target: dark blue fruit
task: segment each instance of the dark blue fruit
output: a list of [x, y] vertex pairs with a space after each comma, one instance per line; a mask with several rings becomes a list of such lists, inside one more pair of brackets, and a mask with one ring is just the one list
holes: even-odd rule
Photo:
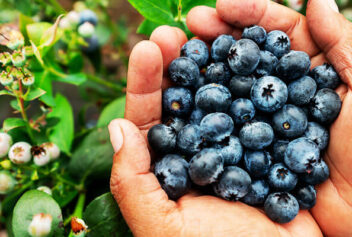
[[171, 200], [176, 200], [182, 196], [187, 193], [191, 185], [191, 182], [189, 178], [188, 171], [188, 165], [187, 161], [182, 158], [182, 157], [178, 155], [171, 154], [164, 156], [161, 161], [156, 162], [155, 166], [155, 170], [154, 172], [161, 186], [168, 195]]
[[311, 71], [311, 75], [316, 82], [318, 86], [318, 90], [319, 89], [325, 88], [336, 89], [341, 82], [339, 76], [335, 70], [332, 65], [326, 63], [324, 64], [316, 67]]
[[163, 112], [170, 115], [183, 118], [188, 116], [191, 112], [193, 108], [194, 102], [193, 96], [191, 91], [189, 89], [182, 87], [170, 87], [164, 91], [162, 99], [163, 107]]
[[170, 116], [166, 118], [163, 118], [163, 124], [164, 124], [174, 129], [177, 134], [186, 124], [186, 121], [182, 119], [177, 117], [172, 117]]
[[149, 146], [150, 145], [154, 152], [161, 154], [171, 153], [175, 148], [176, 146], [176, 131], [172, 128], [163, 124], [159, 124], [154, 126], [149, 130], [147, 137], [148, 137]]
[[329, 134], [328, 130], [319, 124], [315, 122], [309, 122], [307, 128], [307, 129], [304, 134], [304, 136], [314, 142], [318, 147], [321, 150], [325, 149], [327, 147], [329, 140]]
[[254, 105], [260, 110], [264, 112], [274, 112], [282, 107], [286, 103], [288, 96], [288, 92], [286, 84], [278, 78], [273, 76], [264, 76], [256, 81], [253, 85], [251, 89], [251, 99]]
[[264, 210], [267, 216], [273, 221], [279, 223], [287, 223], [294, 219], [298, 213], [299, 211], [299, 206], [298, 202], [294, 196], [286, 192], [276, 192], [278, 193], [273, 193], [269, 195], [264, 204]]
[[230, 48], [230, 49], [228, 57], [228, 62], [231, 69], [235, 74], [246, 76], [249, 75], [254, 72], [254, 71], [258, 65], [260, 60], [260, 50], [257, 44], [251, 40], [247, 39], [242, 39], [238, 41]]
[[304, 137], [301, 137], [290, 142], [287, 148], [284, 159], [285, 163], [289, 169], [297, 173], [307, 173], [312, 172], [314, 166], [319, 160], [320, 153], [319, 149], [316, 144], [312, 141]]
[[285, 54], [280, 60], [276, 68], [277, 74], [284, 80], [292, 80], [297, 79], [305, 75], [309, 72], [310, 66], [311, 64], [310, 59], [307, 53], [300, 51], [295, 51], [291, 50], [288, 54]]
[[277, 58], [281, 58], [282, 56], [286, 54], [290, 51], [291, 43], [289, 38], [286, 33], [283, 32], [278, 30], [274, 30], [276, 31], [272, 31], [267, 34], [267, 39], [264, 45], [265, 50], [272, 52]]
[[308, 209], [308, 210], [314, 207], [316, 203], [316, 191], [314, 187], [315, 186], [309, 185], [305, 186], [301, 186], [295, 189], [297, 190], [294, 191], [294, 195], [299, 203], [300, 209]]
[[269, 124], [262, 122], [252, 122], [244, 125], [240, 131], [239, 136], [241, 143], [246, 147], [253, 150], [260, 150], [270, 145], [272, 142], [274, 138], [274, 133], [272, 128]]
[[213, 43], [211, 49], [211, 55], [212, 59], [216, 62], [224, 62], [227, 60], [228, 54], [229, 51], [232, 45], [235, 44], [236, 40], [230, 35], [220, 35]]
[[273, 165], [270, 169], [268, 176], [268, 181], [271, 188], [278, 191], [290, 191], [294, 189], [296, 185], [298, 180], [297, 175], [288, 169], [285, 165], [281, 163], [278, 163]]
[[234, 97], [247, 98], [249, 97], [252, 86], [256, 80], [256, 79], [253, 75], [247, 76], [242, 76], [236, 75], [232, 77], [229, 84], [229, 88], [231, 92]]
[[245, 99], [241, 98], [236, 100], [231, 104], [231, 106], [229, 110], [229, 114], [232, 118], [235, 123], [238, 124], [243, 124], [243, 123], [251, 121], [255, 115], [255, 109], [253, 104], [249, 99]]
[[269, 186], [264, 180], [254, 180], [256, 181], [252, 181], [252, 183], [250, 186], [249, 191], [242, 199], [243, 202], [249, 205], [255, 206], [264, 204], [265, 200], [267, 197], [270, 191]]
[[199, 108], [195, 108], [192, 112], [189, 119], [189, 124], [201, 125], [200, 124], [201, 120], [208, 114], [203, 110]]
[[255, 71], [255, 73], [257, 77], [268, 76], [272, 74], [276, 69], [276, 67], [279, 61], [275, 55], [268, 51], [267, 51], [263, 50], [265, 51], [260, 51], [260, 61]]
[[206, 81], [205, 76], [202, 74], [201, 73], [198, 79], [197, 79], [193, 87], [196, 91], [203, 86], [207, 84]]
[[193, 155], [197, 153], [202, 149], [203, 139], [201, 135], [201, 131], [199, 126], [197, 125], [189, 125], [191, 124], [184, 126], [180, 131], [177, 136], [177, 146], [182, 154], [189, 155]]
[[92, 11], [88, 9], [87, 9], [80, 12], [79, 17], [80, 18], [79, 21], [79, 25], [84, 24], [82, 23], [88, 22], [94, 25], [97, 25], [98, 21], [97, 15]]
[[216, 112], [218, 113], [212, 113], [205, 116], [202, 120], [200, 126], [202, 136], [206, 141], [213, 142], [220, 142], [231, 135], [233, 131], [234, 127], [234, 125], [233, 121], [230, 116], [224, 113]]
[[304, 182], [311, 185], [317, 185], [322, 183], [328, 179], [330, 174], [330, 173], [329, 169], [327, 165], [324, 161], [320, 159], [317, 163], [315, 163], [311, 172], [310, 173], [306, 173], [301, 177]]
[[340, 112], [342, 104], [341, 100], [339, 96], [336, 92], [331, 89], [327, 88], [326, 88], [319, 90], [315, 96], [313, 98], [310, 105], [310, 112], [313, 118], [320, 123], [325, 124], [329, 124], [333, 122], [337, 117]]
[[212, 63], [210, 66], [209, 65], [205, 74], [205, 83], [207, 84], [211, 83], [215, 83], [223, 85], [227, 85], [231, 78], [231, 74], [230, 70], [226, 64], [222, 62], [218, 62], [216, 63]]
[[286, 150], [287, 150], [287, 145], [288, 147], [289, 141], [287, 140], [278, 140], [273, 143], [272, 152], [272, 153], [274, 160], [274, 162], [284, 162], [284, 158]]
[[214, 145], [214, 148], [218, 149], [222, 156], [224, 160], [224, 165], [228, 166], [229, 165], [235, 165], [241, 160], [243, 153], [243, 148], [240, 142], [239, 138], [236, 137], [231, 135], [231, 136], [220, 143]]
[[235, 166], [230, 166], [225, 168], [223, 172], [219, 178], [219, 181], [212, 186], [216, 195], [230, 201], [236, 201], [243, 197], [248, 193], [251, 183], [251, 179], [247, 172], [240, 168]]
[[308, 121], [306, 115], [303, 110], [296, 106], [288, 104], [286, 104], [278, 111], [273, 115], [273, 128], [275, 132], [282, 136], [286, 138], [294, 138], [303, 135], [307, 127], [308, 123]]
[[178, 85], [183, 86], [193, 86], [197, 83], [196, 82], [200, 76], [200, 73], [198, 65], [191, 59], [186, 57], [179, 57], [181, 58], [177, 58], [170, 63], [168, 70], [170, 79]]
[[263, 44], [266, 40], [267, 36], [267, 32], [266, 31], [263, 27], [255, 25], [256, 26], [246, 27], [244, 30], [242, 36], [242, 38], [250, 39], [254, 41], [255, 43], [259, 45]]
[[189, 41], [185, 44], [184, 45], [181, 50], [181, 55], [185, 57], [187, 57], [191, 59], [197, 63], [199, 67], [203, 67], [206, 66], [209, 58], [209, 51], [207, 45], [202, 41], [198, 39], [194, 39]]
[[223, 165], [223, 156], [219, 153], [217, 149], [209, 148], [204, 149], [195, 155], [191, 160], [189, 164], [189, 174], [191, 179], [194, 183], [198, 185], [203, 186], [216, 182], [219, 176], [224, 170]]
[[244, 157], [244, 161], [245, 167], [248, 172], [251, 176], [251, 177], [260, 178], [266, 176], [268, 173], [271, 165], [271, 161], [272, 157], [271, 157], [269, 152], [265, 151], [255, 151], [247, 150], [245, 153]]
[[300, 105], [299, 106], [308, 104], [314, 96], [316, 92], [317, 88], [317, 86], [315, 82], [312, 78], [308, 76], [304, 76], [292, 82], [288, 85], [288, 95], [290, 102], [291, 102], [296, 105]]
[[82, 46], [82, 51], [85, 53], [89, 54], [93, 53], [97, 50], [99, 49], [99, 41], [97, 36], [95, 35], [91, 36], [90, 38], [86, 38], [84, 39], [85, 41], [88, 45], [89, 46]]
[[195, 102], [196, 106], [200, 108], [209, 113], [214, 112], [227, 112], [227, 111], [230, 106], [232, 102], [232, 99], [230, 91], [225, 87], [221, 85], [212, 83], [204, 86], [200, 88], [197, 92], [195, 96]]

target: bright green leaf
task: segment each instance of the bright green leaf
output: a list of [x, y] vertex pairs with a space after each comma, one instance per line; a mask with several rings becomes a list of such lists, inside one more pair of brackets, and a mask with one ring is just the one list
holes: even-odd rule
[[41, 39], [44, 34], [52, 25], [52, 24], [45, 22], [40, 22], [38, 23], [28, 24], [26, 27], [29, 39], [36, 45], [40, 45]]
[[111, 32], [112, 33], [110, 28], [102, 24], [98, 24], [95, 29], [95, 34], [99, 36], [98, 39], [99, 45], [105, 45], [109, 40], [111, 36]]
[[34, 41], [30, 41], [31, 44], [33, 49], [33, 52], [38, 61], [41, 65], [43, 67], [44, 67], [44, 63], [41, 55], [40, 52], [36, 46], [33, 42]]
[[139, 26], [137, 30], [138, 35], [139, 34], [143, 34], [148, 36], [152, 35], [151, 34], [154, 30], [155, 29], [159, 26], [162, 25], [145, 19]]
[[19, 127], [26, 126], [26, 122], [23, 119], [19, 118], [7, 118], [3, 123], [3, 130], [5, 131], [9, 131], [15, 128]]
[[45, 90], [38, 88], [34, 88], [36, 89], [33, 89], [26, 95], [24, 99], [27, 101], [31, 101], [36, 99], [40, 97], [46, 93], [46, 91], [43, 91]]
[[26, 28], [27, 25], [34, 23], [33, 19], [32, 18], [27, 16], [23, 14], [20, 14], [19, 19], [19, 27], [21, 32], [25, 38], [27, 43], [28, 41], [29, 43], [28, 38], [28, 34]]
[[55, 100], [56, 107], [54, 107], [52, 112], [48, 114], [48, 118], [57, 118], [61, 119], [51, 131], [49, 135], [50, 141], [58, 145], [61, 151], [66, 152], [64, 153], [70, 154], [71, 147], [74, 136], [74, 122], [73, 111], [71, 106], [68, 100], [61, 94], [57, 94]]
[[41, 37], [40, 42], [40, 47], [48, 47], [52, 45], [58, 40], [59, 40], [60, 36], [63, 33], [60, 31], [58, 31], [58, 25], [63, 15], [60, 15], [57, 19], [55, 23], [49, 28], [45, 31]]
[[98, 127], [102, 127], [107, 126], [110, 122], [111, 121], [116, 118], [122, 118], [124, 117], [125, 107], [126, 97], [124, 96], [113, 101], [105, 107], [100, 116], [97, 125]]
[[55, 81], [59, 81], [61, 82], [68, 83], [79, 86], [87, 80], [87, 76], [83, 73], [78, 73], [74, 74], [71, 74], [65, 77], [55, 77]]
[[36, 72], [34, 73], [35, 77], [35, 85], [40, 88], [44, 90], [46, 93], [40, 97], [40, 100], [47, 105], [51, 107], [55, 107], [56, 106], [54, 96], [53, 98], [52, 85], [52, 81], [50, 72], [46, 71], [42, 72]]
[[12, 93], [6, 90], [0, 90], [0, 96], [3, 95], [9, 95], [14, 96]]
[[[216, 4], [216, 0], [182, 0], [182, 15], [186, 16], [187, 14], [193, 7], [203, 5], [215, 8]], [[178, 3], [178, 0], [174, 0], [177, 1]]]

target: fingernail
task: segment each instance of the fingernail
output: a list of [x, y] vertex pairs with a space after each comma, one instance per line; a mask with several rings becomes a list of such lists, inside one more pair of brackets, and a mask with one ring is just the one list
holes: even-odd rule
[[327, 3], [330, 8], [334, 11], [338, 13], [339, 11], [339, 9], [335, 1], [336, 0], [326, 0]]
[[123, 143], [123, 136], [121, 128], [116, 120], [113, 120], [109, 125], [110, 140], [112, 145], [115, 152], [115, 153], [119, 152], [122, 147]]

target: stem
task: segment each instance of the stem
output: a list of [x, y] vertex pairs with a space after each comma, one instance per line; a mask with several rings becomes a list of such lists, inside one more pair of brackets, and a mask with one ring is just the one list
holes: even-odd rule
[[177, 21], [180, 22], [182, 21], [182, 0], [179, 0], [178, 3], [178, 12]]
[[86, 194], [85, 193], [81, 193], [78, 198], [78, 200], [76, 204], [75, 209], [72, 215], [71, 215], [64, 220], [64, 226], [67, 226], [70, 222], [72, 218], [73, 217], [82, 218], [83, 210], [85, 202], [86, 196]]

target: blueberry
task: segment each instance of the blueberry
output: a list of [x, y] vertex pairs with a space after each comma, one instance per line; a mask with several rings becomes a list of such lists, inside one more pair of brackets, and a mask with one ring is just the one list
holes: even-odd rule
[[254, 26], [248, 27], [245, 28], [242, 35], [242, 38], [250, 39], [254, 41], [255, 43], [259, 45], [263, 44], [266, 40], [267, 36], [267, 32], [266, 31], [263, 27], [255, 25]]
[[184, 126], [180, 131], [177, 136], [177, 146], [182, 154], [191, 155], [193, 155], [197, 153], [201, 150], [203, 142], [203, 139], [201, 135], [201, 131], [199, 126], [197, 125], [189, 125], [191, 124]]
[[303, 135], [307, 127], [308, 123], [308, 121], [306, 115], [303, 110], [296, 106], [288, 104], [287, 104], [283, 106], [283, 108], [276, 112], [273, 116], [273, 129], [280, 135], [286, 138], [294, 138]]
[[274, 72], [279, 61], [275, 55], [268, 51], [267, 51], [263, 50], [265, 51], [260, 51], [260, 61], [255, 71], [256, 76], [260, 77], [264, 76], [268, 76], [272, 74]]
[[188, 89], [183, 87], [170, 87], [163, 92], [162, 100], [163, 106], [163, 112], [170, 115], [184, 118], [188, 116], [191, 112], [194, 104], [192, 92]]
[[163, 157], [161, 161], [156, 162], [155, 166], [155, 170], [154, 172], [161, 186], [168, 195], [170, 199], [176, 200], [182, 196], [187, 193], [190, 188], [191, 184], [188, 173], [188, 163], [179, 155], [170, 154]]
[[230, 91], [225, 87], [221, 85], [212, 83], [214, 84], [209, 84], [202, 87], [198, 90], [196, 94], [195, 99], [196, 106], [200, 108], [209, 113], [214, 112], [227, 112], [227, 111], [230, 106], [232, 102], [232, 99]]
[[270, 169], [268, 176], [268, 180], [270, 187], [271, 187], [275, 190], [280, 191], [290, 191], [294, 189], [296, 185], [298, 180], [297, 175], [288, 169], [285, 165], [281, 163], [278, 163], [273, 165]]
[[267, 197], [270, 191], [269, 186], [264, 180], [254, 180], [250, 186], [249, 191], [242, 199], [243, 202], [249, 205], [255, 206], [264, 204], [265, 200]]
[[257, 44], [251, 40], [247, 39], [242, 39], [238, 41], [230, 48], [230, 49], [228, 57], [228, 62], [231, 69], [235, 74], [246, 76], [249, 75], [254, 72], [254, 71], [258, 65], [260, 60], [260, 50]]
[[199, 108], [195, 108], [192, 112], [189, 119], [189, 124], [201, 125], [200, 124], [201, 120], [208, 114], [203, 110]]
[[222, 142], [217, 144], [215, 144], [214, 148], [218, 149], [220, 153], [221, 153], [224, 160], [224, 165], [235, 165], [241, 160], [243, 153], [243, 148], [238, 137], [232, 135], [226, 139]]
[[200, 72], [198, 66], [192, 59], [185, 57], [179, 57], [181, 58], [177, 58], [170, 63], [168, 70], [171, 81], [175, 82], [177, 85], [184, 86], [193, 86], [197, 83], [196, 82], [200, 76]]
[[287, 140], [278, 140], [274, 142], [272, 149], [272, 154], [275, 162], [284, 162], [284, 158], [287, 147], [289, 143], [289, 141]]
[[283, 32], [278, 30], [274, 30], [276, 31], [272, 31], [267, 34], [267, 39], [264, 45], [265, 50], [272, 52], [277, 58], [281, 58], [284, 54], [286, 54], [290, 51], [291, 43], [289, 38], [286, 33]]
[[337, 117], [341, 109], [342, 104], [341, 100], [339, 96], [336, 92], [331, 89], [327, 88], [326, 88], [319, 90], [315, 96], [313, 98], [310, 105], [310, 112], [313, 118], [320, 123], [325, 124], [329, 124], [333, 122]]
[[216, 182], [219, 176], [224, 170], [223, 165], [223, 156], [219, 153], [217, 149], [209, 148], [204, 149], [195, 155], [191, 160], [189, 164], [189, 174], [191, 179], [194, 183], [198, 185], [203, 186]]
[[239, 136], [241, 143], [246, 147], [253, 150], [260, 150], [270, 145], [272, 142], [274, 138], [274, 133], [272, 128], [269, 124], [262, 122], [252, 122], [244, 125], [240, 131]]
[[200, 126], [201, 131], [202, 135], [203, 138], [210, 142], [220, 142], [231, 135], [233, 131], [234, 127], [234, 125], [233, 121], [230, 116], [224, 113], [216, 112], [218, 113], [212, 113], [205, 116], [202, 120]]
[[196, 91], [203, 86], [207, 84], [206, 81], [205, 76], [202, 74], [201, 73], [198, 79], [197, 79], [193, 87]]
[[184, 44], [181, 50], [181, 55], [185, 57], [187, 57], [191, 59], [197, 63], [199, 67], [203, 67], [207, 64], [209, 57], [209, 51], [207, 45], [202, 41], [198, 39], [193, 39]]
[[174, 129], [177, 134], [186, 124], [186, 121], [182, 119], [177, 117], [173, 117], [169, 116], [169, 117], [163, 119], [163, 124], [164, 124]]
[[320, 153], [319, 149], [315, 143], [307, 138], [301, 137], [290, 142], [287, 148], [285, 155], [284, 161], [288, 168], [293, 171], [297, 173], [307, 173], [311, 172], [315, 164], [318, 162]]
[[236, 75], [232, 77], [229, 84], [229, 88], [232, 94], [236, 97], [249, 97], [252, 86], [256, 80], [256, 79], [253, 75], [247, 76], [242, 76]]
[[272, 114], [262, 112], [257, 110], [256, 113], [256, 114], [252, 121], [259, 122], [264, 122], [272, 126]]
[[230, 70], [226, 64], [222, 62], [218, 62], [216, 63], [212, 63], [210, 66], [209, 65], [205, 74], [205, 80], [206, 84], [213, 83], [217, 83], [223, 85], [227, 85], [229, 81], [231, 78], [231, 74]]
[[79, 21], [79, 25], [84, 24], [82, 23], [88, 22], [94, 25], [97, 25], [98, 21], [98, 19], [96, 13], [88, 9], [87, 9], [80, 12], [79, 17], [80, 18]]
[[279, 223], [287, 223], [294, 219], [298, 213], [299, 211], [299, 206], [298, 202], [294, 196], [286, 192], [276, 192], [278, 193], [273, 193], [268, 196], [264, 204], [264, 210], [267, 216], [273, 221]]
[[271, 159], [272, 159], [268, 151], [254, 151], [248, 150], [245, 152], [244, 159], [245, 167], [248, 172], [251, 176], [251, 177], [260, 178], [265, 176], [268, 174], [271, 164]]
[[317, 88], [316, 82], [310, 77], [308, 76], [304, 76], [292, 82], [288, 85], [288, 95], [290, 102], [291, 102], [296, 105], [305, 105], [309, 103], [314, 96], [316, 92]]
[[278, 78], [273, 76], [264, 76], [256, 81], [253, 85], [251, 89], [251, 99], [254, 105], [260, 110], [266, 112], [274, 112], [282, 107], [286, 103], [288, 96], [288, 92], [286, 84]]
[[228, 53], [232, 45], [235, 44], [236, 40], [230, 35], [220, 35], [213, 43], [211, 49], [211, 53], [212, 59], [216, 62], [222, 62], [226, 61], [227, 57], [228, 57]]
[[328, 130], [319, 124], [315, 122], [309, 122], [306, 130], [304, 136], [312, 141], [317, 145], [320, 150], [324, 150], [327, 146], [329, 141], [329, 134]]
[[163, 124], [159, 124], [154, 126], [149, 130], [147, 137], [148, 137], [148, 141], [150, 145], [154, 152], [162, 154], [170, 153], [171, 152], [175, 149], [176, 145], [176, 132], [174, 129]]
[[236, 124], [242, 124], [251, 120], [252, 120], [255, 115], [255, 109], [253, 104], [249, 99], [245, 99], [241, 98], [236, 100], [231, 104], [231, 106], [229, 110], [229, 114], [233, 119]]
[[300, 51], [294, 51], [292, 50], [281, 58], [276, 68], [277, 73], [279, 77], [285, 80], [292, 80], [297, 79], [307, 74], [309, 71], [311, 64], [310, 59], [307, 53]]
[[335, 70], [332, 65], [326, 63], [324, 64], [316, 67], [311, 71], [311, 75], [316, 82], [318, 86], [318, 90], [319, 89], [325, 88], [336, 89], [341, 82], [339, 76]]
[[294, 195], [299, 203], [300, 209], [306, 209], [308, 210], [314, 207], [316, 203], [316, 192], [315, 188], [311, 185], [306, 185], [308, 186], [303, 186], [297, 187], [295, 191], [294, 190]]
[[98, 50], [99, 46], [99, 41], [97, 36], [95, 35], [91, 36], [93, 37], [86, 38], [84, 39], [85, 41], [88, 45], [89, 46], [82, 46], [82, 51], [87, 54], [90, 54]]
[[248, 193], [251, 183], [251, 179], [247, 172], [240, 168], [235, 166], [230, 166], [225, 168], [223, 172], [219, 178], [219, 181], [213, 185], [213, 189], [217, 196], [221, 197], [226, 200], [232, 201], [236, 201], [243, 197]]
[[330, 174], [330, 173], [329, 169], [327, 165], [324, 161], [320, 159], [318, 162], [313, 165], [313, 168], [311, 172], [310, 173], [306, 173], [301, 177], [304, 182], [311, 185], [317, 185], [322, 183], [328, 179]]

